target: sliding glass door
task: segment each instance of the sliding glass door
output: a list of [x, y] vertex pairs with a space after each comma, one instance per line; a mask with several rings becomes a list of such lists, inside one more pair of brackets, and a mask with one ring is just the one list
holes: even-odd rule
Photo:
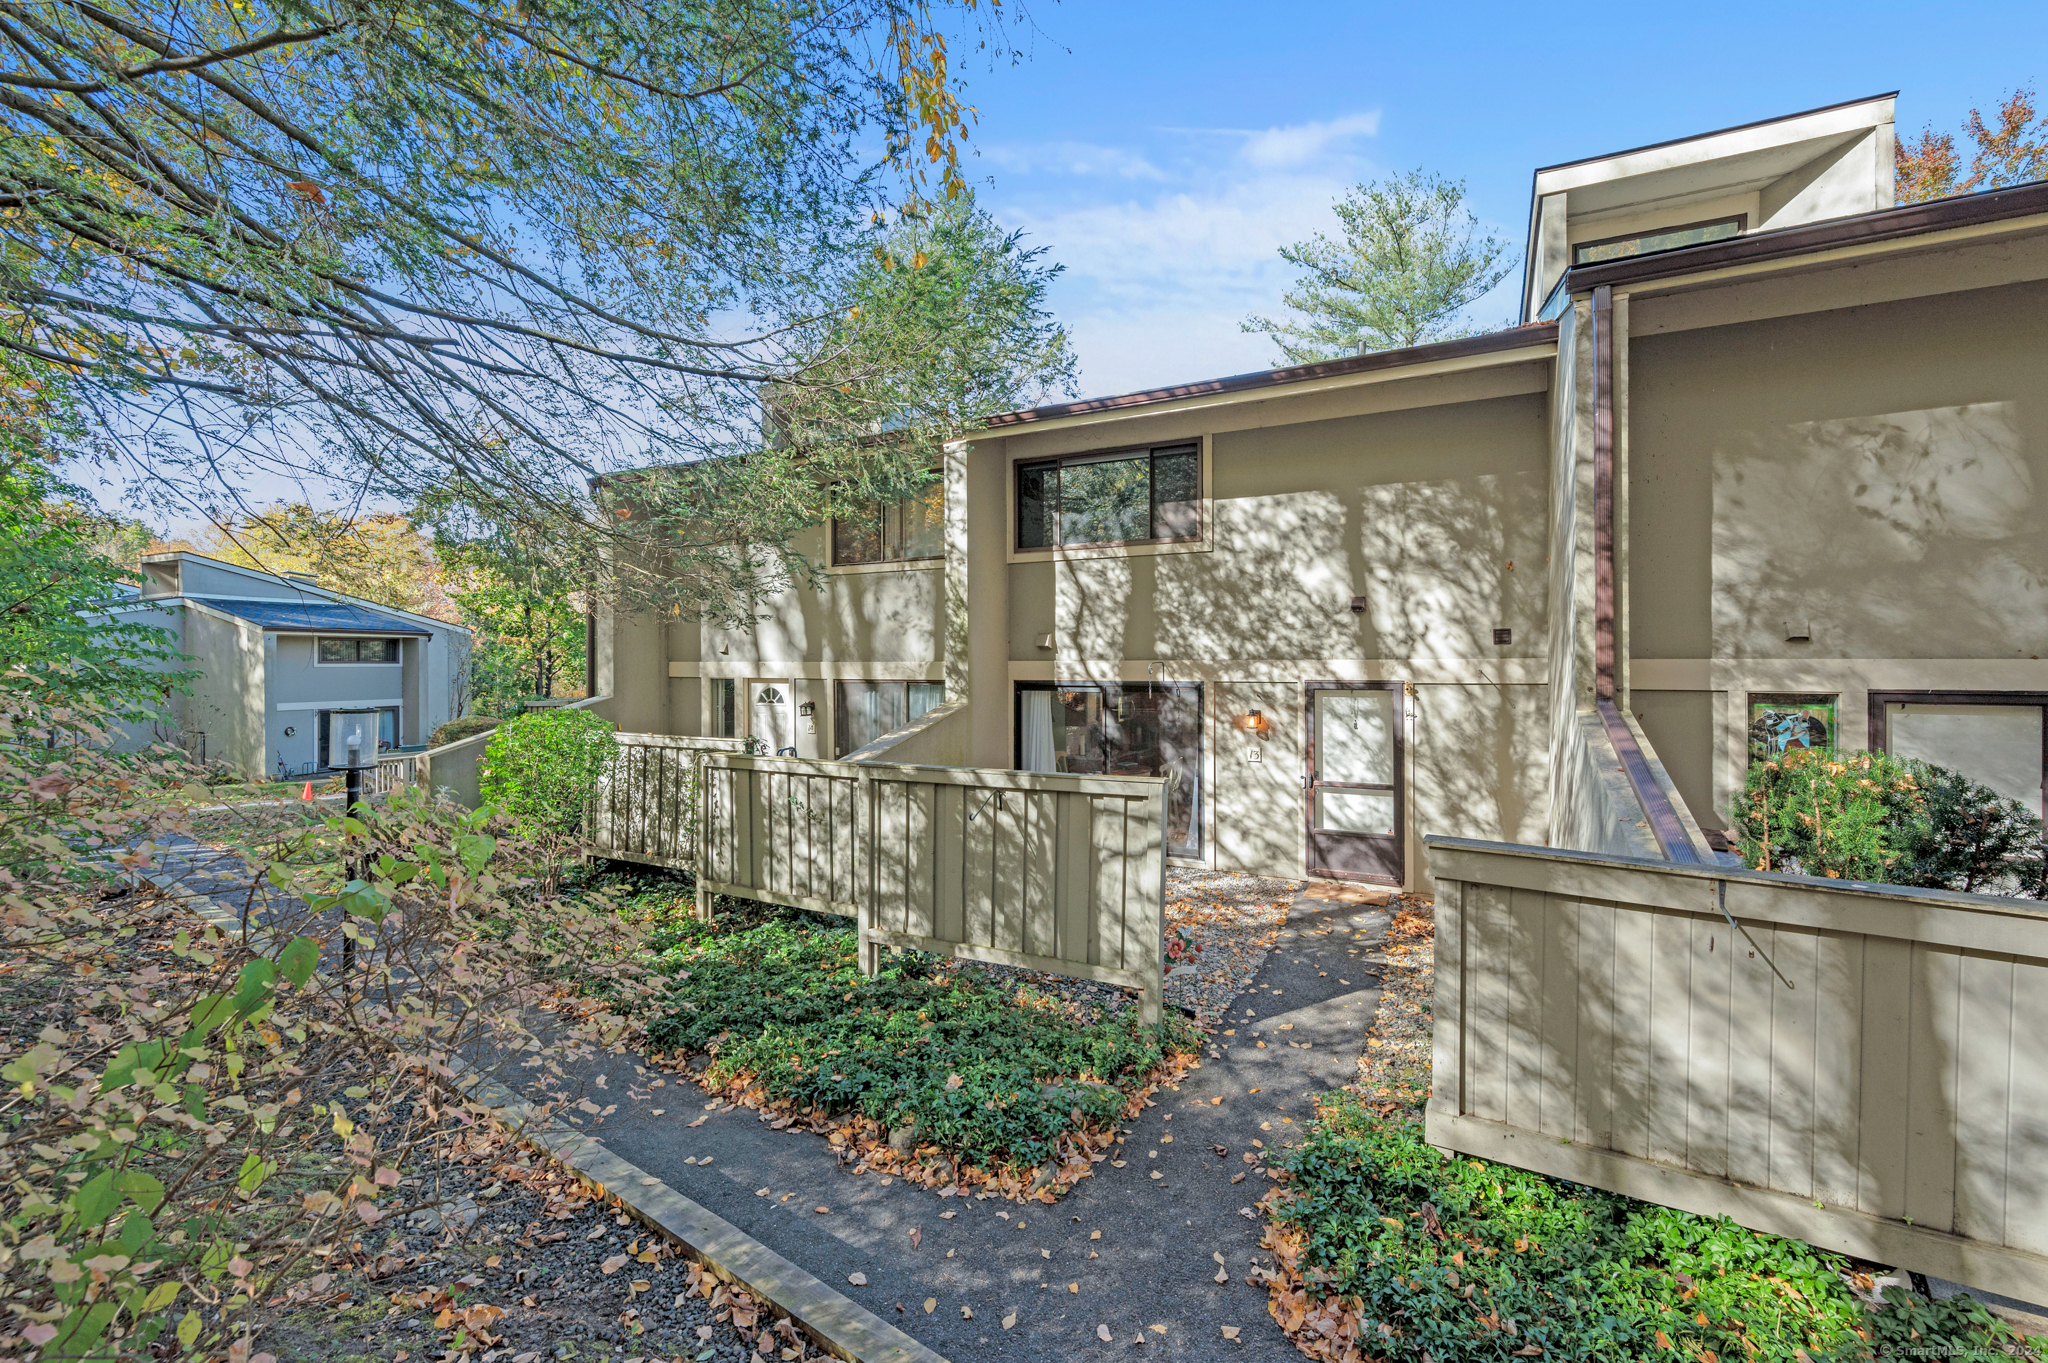
[[1201, 686], [1195, 685], [1019, 683], [1016, 702], [1016, 764], [1019, 770], [1089, 774], [1160, 776], [1167, 777], [1167, 852], [1174, 857], [1192, 858], [1201, 856], [1200, 793]]

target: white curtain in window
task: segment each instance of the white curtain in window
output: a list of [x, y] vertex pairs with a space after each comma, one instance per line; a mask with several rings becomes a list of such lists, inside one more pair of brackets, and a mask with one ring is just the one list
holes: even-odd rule
[[1051, 772], [1057, 770], [1053, 732], [1053, 704], [1055, 697], [1051, 691], [1035, 690], [1021, 693], [1021, 727], [1022, 771]]

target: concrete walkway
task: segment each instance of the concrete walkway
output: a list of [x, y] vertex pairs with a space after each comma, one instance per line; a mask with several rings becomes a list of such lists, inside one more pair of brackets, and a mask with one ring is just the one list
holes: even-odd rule
[[[944, 1197], [876, 1174], [852, 1175], [816, 1135], [774, 1131], [751, 1109], [705, 1112], [706, 1094], [672, 1079], [655, 1100], [627, 1104], [593, 1132], [612, 1150], [694, 1199], [952, 1360], [1057, 1360], [1126, 1353], [1171, 1360], [1281, 1360], [1299, 1357], [1266, 1312], [1267, 1293], [1245, 1283], [1264, 1225], [1250, 1210], [1271, 1183], [1243, 1155], [1298, 1143], [1315, 1110], [1311, 1095], [1349, 1080], [1378, 999], [1376, 947], [1390, 919], [1386, 909], [1302, 898], [1250, 990], [1239, 998], [1198, 1068], [1127, 1126], [1120, 1170], [1107, 1161], [1056, 1205]], [[634, 1076], [615, 1062], [605, 1088], [617, 1095]], [[1238, 1327], [1239, 1342], [1225, 1340], [1222, 1325]], [[1219, 1253], [1230, 1281], [1216, 1284]]]

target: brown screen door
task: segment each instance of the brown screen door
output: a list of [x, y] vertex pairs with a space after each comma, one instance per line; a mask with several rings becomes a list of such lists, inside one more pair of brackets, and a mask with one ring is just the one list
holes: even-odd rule
[[1404, 882], [1402, 688], [1401, 682], [1309, 683], [1306, 689], [1308, 756], [1306, 781], [1307, 813], [1307, 870], [1312, 876], [1400, 885]]

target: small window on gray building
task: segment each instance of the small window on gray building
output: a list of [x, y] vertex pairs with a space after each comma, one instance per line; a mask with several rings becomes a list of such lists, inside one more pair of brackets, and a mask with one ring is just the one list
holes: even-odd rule
[[400, 662], [399, 646], [401, 641], [394, 639], [320, 638], [318, 642], [318, 661], [323, 664], [376, 663], [384, 664]]

